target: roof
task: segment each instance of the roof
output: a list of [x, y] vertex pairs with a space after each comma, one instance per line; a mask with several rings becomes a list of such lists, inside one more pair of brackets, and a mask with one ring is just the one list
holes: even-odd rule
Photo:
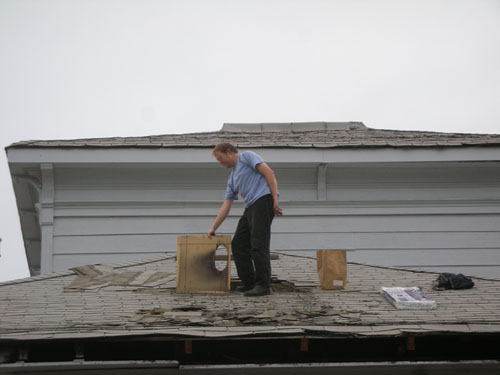
[[24, 141], [12, 144], [6, 148], [14, 148], [210, 148], [223, 141], [231, 142], [239, 147], [264, 148], [337, 148], [388, 147], [394, 148], [403, 147], [446, 147], [469, 146], [500, 146], [500, 134], [470, 134], [372, 129], [359, 122], [311, 122], [309, 123], [270, 123], [248, 124], [225, 124], [220, 131], [183, 134], [173, 134], [137, 137], [125, 137], [97, 138], [66, 140], [38, 140]]
[[[474, 279], [476, 287], [466, 290], [434, 291], [430, 286], [439, 274], [359, 264], [348, 263], [347, 287], [343, 290], [327, 291], [319, 289], [315, 258], [280, 252], [279, 259], [272, 261], [274, 282], [271, 296], [246, 297], [236, 291], [221, 295], [184, 295], [175, 293], [175, 256], [169, 254], [143, 261], [113, 266], [88, 266], [53, 274], [0, 283], [0, 341], [129, 337], [148, 336], [205, 338], [260, 337], [285, 335], [336, 336], [342, 337], [395, 336], [408, 334], [457, 333], [500, 333], [500, 280]], [[392, 306], [379, 292], [382, 286], [419, 286], [438, 304], [435, 310], [400, 310]]]

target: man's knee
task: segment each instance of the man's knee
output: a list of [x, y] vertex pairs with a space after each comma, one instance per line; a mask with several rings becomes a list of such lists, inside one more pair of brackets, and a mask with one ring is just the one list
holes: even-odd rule
[[256, 237], [252, 238], [251, 242], [251, 246], [252, 250], [260, 252], [269, 252], [270, 246], [270, 236], [259, 236], [261, 237]]

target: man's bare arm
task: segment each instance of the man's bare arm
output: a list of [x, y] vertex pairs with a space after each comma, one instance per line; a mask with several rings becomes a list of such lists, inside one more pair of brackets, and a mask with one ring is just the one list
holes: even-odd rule
[[218, 213], [212, 225], [207, 233], [207, 237], [211, 238], [211, 236], [215, 235], [215, 232], [218, 228], [221, 225], [228, 215], [232, 206], [233, 200], [225, 200], [220, 208]]

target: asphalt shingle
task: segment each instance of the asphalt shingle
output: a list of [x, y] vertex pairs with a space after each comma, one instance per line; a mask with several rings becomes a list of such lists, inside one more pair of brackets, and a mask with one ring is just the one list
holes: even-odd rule
[[[112, 271], [117, 275], [135, 273], [141, 276], [129, 282], [100, 284], [93, 288], [70, 289], [79, 276], [73, 271], [9, 282], [0, 284], [0, 340], [29, 340], [53, 338], [129, 336], [134, 335], [165, 335], [202, 337], [261, 336], [296, 333], [315, 335], [335, 335], [376, 336], [399, 335], [404, 333], [467, 332], [500, 332], [500, 280], [476, 279], [474, 289], [462, 290], [433, 291], [430, 286], [438, 274], [349, 263], [346, 290], [327, 291], [319, 289], [315, 258], [280, 253], [279, 259], [273, 261], [273, 276], [277, 279], [295, 284], [294, 288], [278, 288], [269, 296], [249, 298], [235, 292], [222, 295], [207, 295], [175, 294], [175, 279], [167, 277], [160, 283], [148, 286], [139, 282], [156, 273], [175, 274], [176, 262], [171, 254], [146, 261], [116, 266]], [[397, 310], [379, 292], [381, 286], [419, 286], [438, 304], [435, 310]]]
[[225, 124], [220, 131], [182, 134], [172, 134], [137, 137], [120, 137], [65, 140], [33, 140], [14, 143], [6, 148], [116, 148], [210, 148], [223, 141], [227, 141], [243, 148], [346, 148], [386, 147], [397, 148], [422, 147], [500, 146], [500, 134], [482, 134], [448, 133], [421, 131], [406, 131], [369, 128], [358, 122], [335, 123], [331, 122], [314, 122], [312, 123], [279, 123], [241, 124]]

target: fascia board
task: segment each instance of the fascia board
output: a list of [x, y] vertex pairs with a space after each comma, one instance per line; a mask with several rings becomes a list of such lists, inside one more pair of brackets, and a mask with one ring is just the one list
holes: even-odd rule
[[[267, 162], [282, 163], [348, 163], [363, 162], [367, 163], [380, 162], [432, 162], [455, 161], [500, 161], [500, 147], [461, 147], [445, 148], [432, 147], [428, 148], [381, 148], [333, 149], [261, 148], [250, 148], [259, 153]], [[193, 163], [214, 163], [215, 159], [211, 155], [211, 149], [191, 148], [180, 148], [142, 149], [133, 148], [127, 149], [61, 149], [16, 148], [7, 150], [8, 163], [55, 163], [59, 164], [74, 163]]]

